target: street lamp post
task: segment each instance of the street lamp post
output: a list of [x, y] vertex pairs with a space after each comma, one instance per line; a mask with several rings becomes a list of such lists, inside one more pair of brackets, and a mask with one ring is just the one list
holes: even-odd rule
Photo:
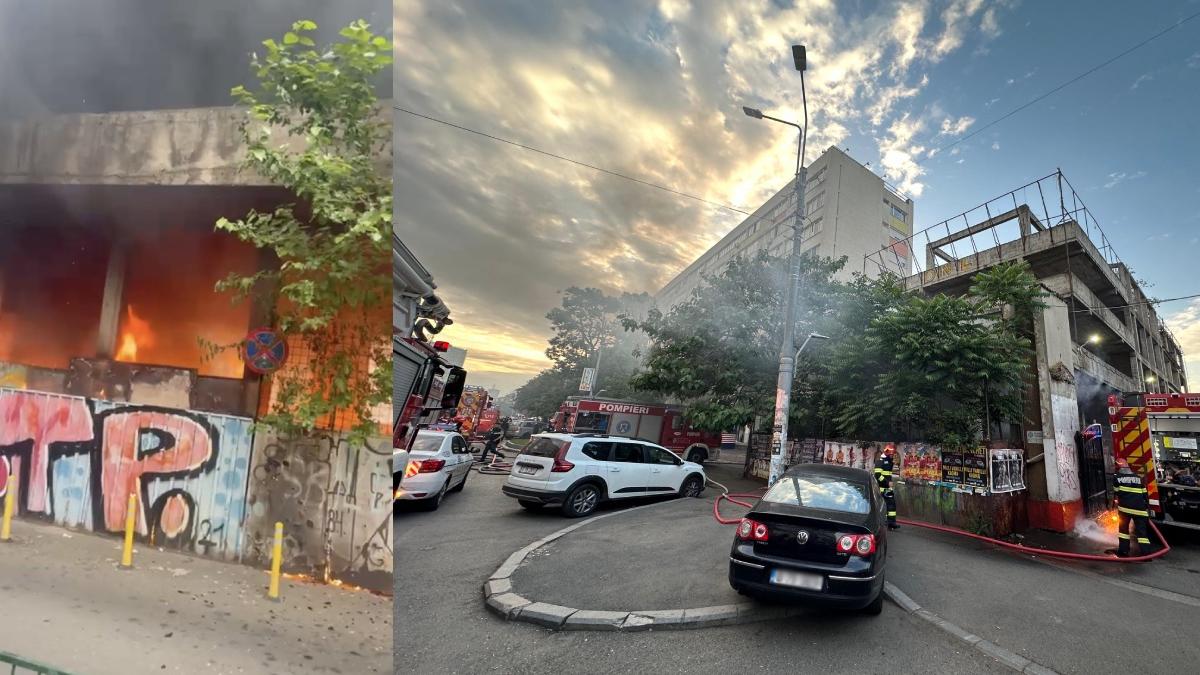
[[784, 460], [783, 449], [787, 441], [790, 400], [795, 361], [798, 352], [795, 348], [796, 297], [800, 279], [800, 269], [805, 201], [805, 187], [807, 171], [803, 164], [808, 119], [804, 79], [806, 64], [806, 51], [804, 45], [794, 45], [792, 49], [795, 66], [801, 75], [801, 89], [804, 112], [804, 126], [764, 114], [759, 110], [743, 106], [744, 114], [757, 119], [766, 119], [798, 128], [799, 138], [794, 189], [796, 201], [788, 283], [785, 293], [785, 314], [779, 364], [772, 437], [772, 452], [768, 485], [773, 485], [782, 474]]

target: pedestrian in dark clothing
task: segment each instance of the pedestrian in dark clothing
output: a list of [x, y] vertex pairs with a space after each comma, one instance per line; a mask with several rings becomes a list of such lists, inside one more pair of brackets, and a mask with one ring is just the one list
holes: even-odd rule
[[503, 427], [498, 424], [489, 429], [485, 438], [485, 445], [479, 460], [480, 464], [485, 464], [487, 456], [490, 452], [497, 452], [497, 446], [503, 441], [505, 433]]

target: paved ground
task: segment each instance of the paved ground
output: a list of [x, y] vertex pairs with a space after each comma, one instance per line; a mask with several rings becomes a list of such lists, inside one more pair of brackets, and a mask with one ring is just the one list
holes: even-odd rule
[[[1003, 552], [984, 543], [907, 526], [899, 536], [891, 538], [893, 560], [889, 563], [889, 579], [927, 609], [1003, 647], [1063, 673], [1195, 672], [1200, 658], [1200, 576], [1187, 570], [1200, 569], [1200, 547], [1180, 541], [1168, 562], [1121, 566], [1054, 562], [1054, 566], [1021, 554]], [[1179, 598], [1154, 592], [1159, 588], [1189, 594]]]
[[[734, 528], [718, 524], [711, 516], [713, 493], [694, 499], [680, 499], [590, 524], [532, 553], [511, 579], [515, 590], [527, 598], [576, 608], [623, 611], [691, 608], [740, 603], [746, 600], [730, 588], [725, 581]], [[562, 584], [560, 580], [570, 570], [585, 570], [588, 583]], [[646, 584], [646, 576], [649, 568], [659, 568], [668, 583]]]
[[[923, 621], [887, 604], [879, 618], [819, 612], [783, 621], [664, 633], [557, 633], [526, 624], [504, 622], [485, 610], [480, 586], [513, 551], [570, 523], [554, 512], [528, 513], [498, 491], [504, 477], [473, 474], [463, 493], [450, 495], [437, 512], [427, 513], [405, 509], [396, 515], [396, 586], [395, 663], [398, 672], [479, 673], [557, 673], [567, 670], [594, 673], [697, 673], [821, 671], [879, 673], [914, 672], [960, 673], [1003, 673], [1012, 671], [962, 645]], [[639, 563], [631, 558], [630, 563], [651, 585], [677, 582], [680, 574], [673, 569]], [[560, 574], [556, 581], [565, 588], [585, 588], [594, 570], [582, 569]], [[736, 473], [736, 467], [715, 467], [714, 474], [724, 483]], [[714, 590], [727, 585], [723, 574], [710, 580]], [[690, 509], [694, 506], [669, 504], [648, 509]], [[682, 564], [692, 553], [684, 548], [676, 558]], [[728, 530], [714, 530], [714, 535], [727, 542]], [[606, 519], [617, 525], [629, 514]]]
[[391, 599], [366, 592], [284, 580], [280, 603], [266, 600], [267, 573], [252, 568], [137, 547], [134, 571], [118, 570], [120, 540], [16, 520], [13, 543], [0, 544], [0, 590], [4, 617], [0, 624], [0, 649], [81, 675], [125, 675], [147, 673], [391, 673]]

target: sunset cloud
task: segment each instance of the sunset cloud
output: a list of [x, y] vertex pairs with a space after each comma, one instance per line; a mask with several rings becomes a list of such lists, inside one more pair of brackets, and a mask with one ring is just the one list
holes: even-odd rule
[[[430, 3], [396, 0], [394, 100], [408, 109], [750, 211], [781, 187], [794, 170], [795, 131], [744, 117], [740, 106], [760, 107], [782, 118], [803, 121], [799, 80], [787, 46], [804, 35], [808, 48], [809, 162], [829, 146], [845, 142], [852, 128], [866, 127], [890, 181], [914, 196], [921, 195], [923, 168], [916, 164], [942, 121], [906, 107], [930, 85], [930, 68], [963, 45], [988, 39], [977, 30], [985, 9], [983, 1], [885, 3], [862, 15], [829, 0], [782, 9], [770, 2], [719, 3], [631, 0], [568, 6], [544, 3]], [[394, 150], [397, 232], [434, 276], [456, 322], [448, 332], [469, 349], [470, 367], [500, 376], [517, 370], [526, 377], [540, 369], [549, 327], [543, 315], [560, 300], [556, 292], [572, 285], [595, 286], [609, 292], [655, 292], [745, 216], [398, 112]], [[955, 116], [953, 124], [965, 130], [973, 120]], [[987, 34], [999, 34], [994, 12]]]

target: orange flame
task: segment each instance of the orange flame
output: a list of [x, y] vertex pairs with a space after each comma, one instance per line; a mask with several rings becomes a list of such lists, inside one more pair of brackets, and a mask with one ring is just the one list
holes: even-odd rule
[[1114, 534], [1118, 533], [1119, 519], [1117, 511], [1113, 510], [1109, 510], [1104, 512], [1095, 518], [1096, 523], [1109, 532]]
[[155, 342], [155, 336], [150, 327], [149, 322], [143, 319], [136, 314], [132, 305], [127, 305], [127, 319], [120, 340], [120, 345], [115, 357], [117, 361], [130, 362], [136, 362], [138, 354], [139, 347], [151, 347]]
[[358, 586], [336, 579], [326, 576], [327, 578], [323, 580], [313, 575], [281, 572], [282, 578], [297, 582], [318, 585], [326, 585], [344, 590], [369, 592], [374, 593], [372, 590], [365, 587]]

